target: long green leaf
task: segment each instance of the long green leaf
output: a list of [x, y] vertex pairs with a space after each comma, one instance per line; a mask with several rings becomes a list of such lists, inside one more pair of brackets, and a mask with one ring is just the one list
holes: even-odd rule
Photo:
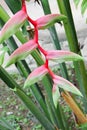
[[[5, 119], [1, 117], [0, 120], [0, 130], [10, 130], [14, 130], [14, 129], [10, 123]], [[1, 128], [2, 128], [3, 129], [1, 129]]]
[[45, 129], [50, 130], [55, 130], [53, 125], [51, 124], [47, 118], [37, 107], [26, 94], [22, 91], [20, 86], [16, 83], [10, 75], [0, 66], [0, 78], [7, 84], [9, 88], [13, 89], [15, 93], [23, 102], [27, 107], [36, 117], [41, 123], [45, 128]]
[[83, 0], [81, 4], [81, 13], [84, 14], [87, 8], [87, 0]]
[[74, 2], [76, 6], [77, 7], [80, 2], [80, 0], [74, 0]]
[[[71, 10], [70, 5], [70, 4], [69, 0], [63, 0], [65, 1], [57, 0], [58, 5], [61, 13], [67, 16], [67, 18], [68, 18], [66, 22], [64, 22], [64, 26], [65, 30], [69, 45], [71, 51], [72, 51], [78, 54], [81, 54], [80, 49], [78, 45], [78, 41], [75, 28], [74, 24]], [[86, 78], [87, 80], [87, 75], [84, 63], [85, 62], [81, 61], [79, 62], [74, 62], [75, 70], [77, 78], [79, 84], [80, 90], [85, 98], [86, 100], [87, 96], [87, 82]], [[86, 108], [85, 110], [87, 111], [87, 106], [85, 102], [85, 100], [83, 100], [85, 108]]]
[[4, 61], [5, 52], [4, 51], [1, 55], [0, 53], [0, 65], [2, 65]]
[[[14, 13], [18, 12], [21, 8], [21, 0], [5, 0], [6, 3], [13, 13]], [[13, 6], [14, 6], [14, 7], [13, 8]]]

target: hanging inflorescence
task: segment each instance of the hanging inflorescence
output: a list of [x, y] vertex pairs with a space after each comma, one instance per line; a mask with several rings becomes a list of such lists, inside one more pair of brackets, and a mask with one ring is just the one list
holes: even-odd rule
[[[8, 66], [18, 61], [18, 60], [22, 60], [26, 58], [29, 54], [37, 48], [38, 48], [40, 52], [44, 55], [45, 59], [45, 60], [44, 64], [34, 70], [28, 77], [25, 82], [24, 87], [28, 87], [33, 84], [37, 82], [38, 80], [42, 80], [43, 77], [47, 74], [49, 74], [50, 75], [52, 80], [53, 80], [53, 87], [52, 89], [53, 99], [55, 106], [57, 106], [57, 102], [60, 96], [59, 87], [63, 89], [71, 92], [78, 95], [81, 95], [80, 91], [71, 83], [65, 79], [59, 76], [58, 76], [50, 69], [49, 64], [49, 60], [51, 60], [55, 62], [61, 63], [67, 61], [73, 61], [82, 60], [84, 59], [80, 56], [72, 52], [59, 50], [54, 50], [48, 51], [43, 49], [40, 45], [38, 39], [38, 31], [41, 29], [46, 29], [58, 22], [62, 21], [63, 20], [67, 19], [66, 16], [58, 14], [49, 14], [39, 18], [36, 20], [31, 19], [27, 13], [26, 5], [25, 0], [22, 0], [22, 6], [21, 10], [14, 15], [13, 16], [13, 17], [9, 19], [9, 21], [5, 24], [0, 33], [0, 43], [7, 39], [12, 35], [23, 25], [26, 20], [32, 24], [34, 28], [34, 38], [30, 40], [24, 44], [22, 45], [12, 53], [6, 65], [7, 66]], [[38, 3], [40, 2], [36, 0]]]

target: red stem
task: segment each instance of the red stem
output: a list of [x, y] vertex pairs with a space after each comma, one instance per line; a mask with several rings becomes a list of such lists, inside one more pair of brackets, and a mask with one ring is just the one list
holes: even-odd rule
[[44, 54], [45, 57], [47, 55], [47, 51], [42, 48], [38, 42], [38, 46], [39, 50]]
[[48, 70], [49, 69], [48, 64], [48, 60], [46, 58], [45, 66]]
[[49, 67], [48, 60], [46, 58], [45, 66], [48, 70], [50, 75], [52, 78], [53, 79], [55, 74], [54, 73]]
[[31, 22], [34, 27], [38, 26], [37, 25], [36, 21], [31, 19], [28, 15], [28, 21]]
[[49, 73], [53, 80], [55, 74], [54, 73], [48, 66]]
[[[27, 12], [26, 7], [25, 0], [22, 0], [22, 10], [25, 11], [27, 15], [28, 15]], [[33, 20], [28, 16], [28, 18], [27, 18], [29, 22], [31, 22], [35, 28], [37, 25], [36, 21]]]
[[38, 44], [38, 31], [37, 27], [34, 27], [35, 32], [34, 37], [35, 42]]
[[22, 6], [25, 2], [25, 0], [22, 0]]
[[[31, 22], [34, 27], [35, 32], [34, 37], [35, 42], [38, 44], [38, 49], [42, 52], [45, 57], [46, 57], [47, 53], [47, 51], [42, 48], [38, 42], [38, 32], [37, 23], [34, 19], [33, 21], [28, 15], [28, 18], [27, 18], [29, 22]], [[50, 75], [51, 75], [52, 78], [54, 78], [54, 74], [50, 68], [49, 67], [48, 60], [46, 59], [45, 65], [48, 70]], [[22, 0], [22, 10], [26, 12], [27, 15], [27, 13], [26, 7], [25, 0]]]
[[26, 12], [27, 14], [26, 7], [25, 0], [22, 0], [22, 10]]

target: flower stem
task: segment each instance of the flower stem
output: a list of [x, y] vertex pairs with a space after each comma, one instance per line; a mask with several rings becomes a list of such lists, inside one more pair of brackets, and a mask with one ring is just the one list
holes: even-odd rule
[[43, 54], [45, 57], [47, 55], [47, 51], [42, 48], [38, 42], [38, 47], [39, 49]]
[[26, 12], [27, 12], [26, 9], [26, 7], [25, 0], [22, 0], [22, 10]]
[[36, 27], [36, 25], [37, 25], [35, 20], [32, 20], [28, 15], [28, 21], [31, 22], [34, 27]]
[[38, 30], [36, 26], [34, 29], [35, 32], [34, 37], [35, 42], [38, 44]]
[[54, 72], [49, 68], [48, 68], [50, 76], [51, 76], [53, 80], [54, 77]]

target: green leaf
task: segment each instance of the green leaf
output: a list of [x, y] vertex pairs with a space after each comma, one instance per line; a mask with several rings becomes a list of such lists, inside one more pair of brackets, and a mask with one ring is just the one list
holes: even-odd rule
[[[21, 0], [5, 0], [6, 3], [9, 7], [13, 13], [14, 13], [18, 12], [21, 8]], [[13, 8], [13, 6], [14, 6], [14, 7]]]
[[25, 0], [29, 2], [31, 0]]
[[87, 0], [83, 0], [81, 6], [81, 13], [84, 14], [87, 8]]
[[14, 130], [14, 129], [10, 123], [9, 125], [9, 122], [4, 118], [0, 118], [0, 125], [1, 127], [0, 128], [4, 128], [2, 129], [0, 129], [1, 130]]
[[2, 65], [4, 61], [5, 54], [8, 50], [8, 48], [6, 47], [4, 47], [0, 49], [0, 65]]
[[77, 7], [80, 2], [80, 0], [74, 0], [74, 2], [76, 6]]
[[87, 123], [83, 123], [85, 124], [81, 124], [79, 128], [85, 130], [87, 129]]
[[2, 65], [4, 61], [5, 52], [4, 51], [1, 55], [0, 53], [0, 65]]

